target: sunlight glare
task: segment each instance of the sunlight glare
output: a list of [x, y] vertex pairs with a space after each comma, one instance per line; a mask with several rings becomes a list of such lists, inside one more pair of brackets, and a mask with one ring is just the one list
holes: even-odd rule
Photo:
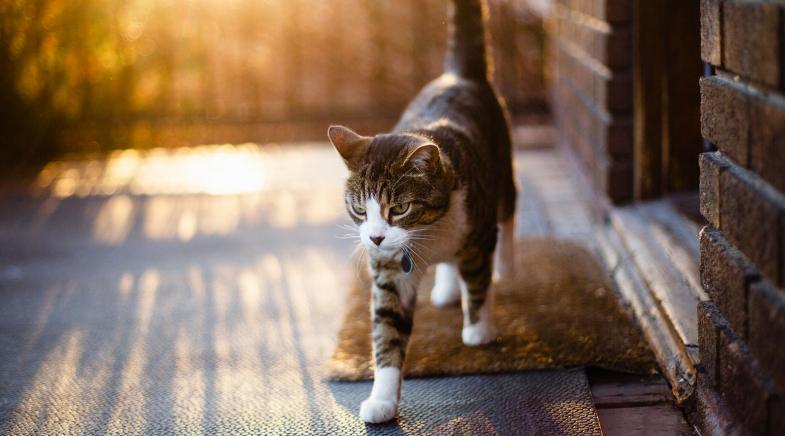
[[222, 145], [205, 145], [188, 148], [172, 149], [158, 148], [143, 152], [132, 150], [122, 150], [111, 153], [106, 160], [66, 161], [50, 163], [38, 175], [35, 185], [40, 191], [49, 191], [53, 197], [63, 198], [72, 196], [109, 195], [119, 192], [137, 195], [174, 194], [191, 194], [224, 195], [253, 193], [261, 190], [265, 185], [265, 174], [269, 165], [266, 154], [253, 144], [245, 144], [240, 146]]
[[128, 297], [132, 290], [134, 283], [134, 279], [133, 275], [129, 272], [124, 272], [120, 277], [118, 281], [118, 288], [120, 292], [124, 299]]
[[201, 434], [206, 434], [199, 421], [196, 429], [188, 425], [193, 422], [192, 416], [204, 416], [205, 402], [204, 394], [207, 386], [204, 368], [198, 364], [194, 365], [193, 356], [196, 349], [194, 342], [199, 342], [185, 328], [180, 327], [177, 332], [176, 340], [174, 345], [175, 355], [175, 375], [172, 380], [172, 389], [174, 396], [174, 405], [173, 412], [176, 429], [175, 433], [182, 434], [194, 433]]
[[101, 198], [92, 226], [93, 241], [101, 244], [118, 246], [135, 237], [131, 233], [139, 230], [144, 237], [153, 240], [177, 240], [185, 242], [204, 236], [225, 236], [251, 226], [264, 225], [279, 229], [291, 229], [301, 226], [317, 226], [344, 220], [346, 216], [341, 199], [346, 170], [338, 155], [323, 142], [282, 147], [275, 144], [207, 145], [176, 149], [122, 150], [112, 152], [104, 159], [58, 161], [50, 163], [40, 171], [32, 189], [56, 202], [69, 198]]
[[133, 221], [134, 203], [127, 195], [112, 196], [102, 205], [96, 217], [93, 229], [93, 236], [95, 240], [104, 244], [111, 245], [120, 245], [125, 241], [130, 231]]
[[75, 433], [75, 429], [70, 427], [78, 424], [72, 421], [55, 421], [49, 418], [50, 414], [54, 415], [55, 410], [68, 416], [73, 416], [77, 414], [76, 403], [70, 401], [69, 392], [79, 378], [80, 364], [83, 357], [84, 339], [84, 333], [78, 330], [66, 330], [61, 333], [63, 338], [47, 355], [42, 358], [42, 362], [30, 383], [17, 409], [25, 412], [16, 414], [14, 422], [8, 427], [26, 429], [37, 428], [41, 433], [48, 434], [60, 433], [64, 434]]

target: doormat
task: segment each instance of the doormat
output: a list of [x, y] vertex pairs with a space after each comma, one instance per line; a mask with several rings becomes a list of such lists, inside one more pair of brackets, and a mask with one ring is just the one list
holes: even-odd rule
[[[429, 295], [433, 282], [433, 273], [427, 274], [419, 288], [414, 318], [414, 328], [404, 368], [404, 376], [413, 377], [505, 372], [536, 369], [593, 366], [616, 371], [647, 374], [657, 371], [656, 361], [639, 329], [620, 305], [601, 266], [590, 252], [576, 243], [549, 238], [527, 238], [516, 242], [515, 275], [505, 283], [494, 284], [495, 299], [494, 310], [499, 334], [496, 341], [480, 347], [466, 347], [461, 340], [462, 313], [459, 305], [438, 309], [430, 304]], [[337, 381], [371, 380], [373, 372], [370, 318], [370, 277], [362, 267], [347, 295], [346, 313], [339, 335], [337, 347], [329, 364], [327, 379]]]

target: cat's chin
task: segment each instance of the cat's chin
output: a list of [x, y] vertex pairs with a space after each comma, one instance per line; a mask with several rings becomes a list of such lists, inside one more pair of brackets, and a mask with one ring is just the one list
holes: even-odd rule
[[392, 256], [398, 253], [402, 250], [402, 246], [381, 247], [370, 244], [366, 244], [371, 252], [385, 256]]

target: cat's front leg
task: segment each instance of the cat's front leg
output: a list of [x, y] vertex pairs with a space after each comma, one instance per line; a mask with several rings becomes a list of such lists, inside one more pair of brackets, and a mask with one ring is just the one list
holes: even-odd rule
[[380, 277], [374, 281], [372, 290], [373, 296], [372, 302], [373, 346], [375, 362], [374, 380], [371, 394], [360, 406], [360, 416], [365, 422], [380, 423], [393, 419], [397, 413], [400, 397], [402, 377], [401, 372], [413, 324], [414, 298], [410, 296], [411, 292], [405, 292], [409, 286], [405, 283], [398, 282]]

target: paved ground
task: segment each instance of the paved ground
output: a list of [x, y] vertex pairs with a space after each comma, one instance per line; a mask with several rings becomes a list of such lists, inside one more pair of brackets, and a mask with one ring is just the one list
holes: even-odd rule
[[[389, 427], [366, 426], [356, 418], [356, 410], [371, 388], [368, 383], [331, 384], [322, 381], [323, 366], [331, 354], [342, 311], [352, 241], [336, 237], [345, 233], [338, 225], [347, 222], [340, 202], [343, 169], [333, 150], [323, 145], [303, 145], [284, 149], [247, 147], [199, 148], [173, 152], [119, 153], [107, 160], [52, 164], [42, 172], [31, 191], [6, 194], [0, 201], [0, 433], [266, 433], [417, 433], [421, 432], [598, 433], [599, 429], [584, 371], [545, 371], [513, 375], [414, 380], [406, 383], [401, 419]], [[580, 239], [589, 234], [588, 220], [553, 149], [536, 149], [518, 154], [523, 186], [519, 233], [549, 234]]]

